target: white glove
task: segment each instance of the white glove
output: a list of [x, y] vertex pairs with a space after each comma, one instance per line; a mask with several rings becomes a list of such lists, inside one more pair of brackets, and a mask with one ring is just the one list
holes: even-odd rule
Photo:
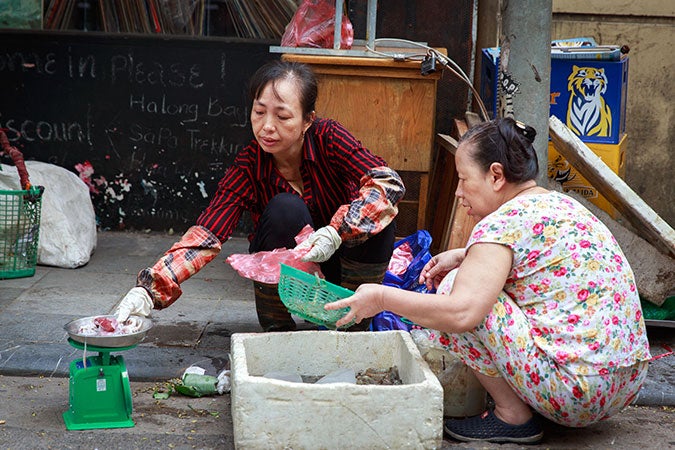
[[331, 225], [320, 228], [313, 233], [295, 249], [311, 248], [303, 258], [302, 256], [302, 261], [307, 262], [316, 262], [318, 263], [327, 261], [341, 245], [342, 240], [335, 229]]
[[126, 295], [116, 307], [113, 313], [116, 317], [118, 323], [124, 323], [128, 320], [130, 315], [136, 315], [145, 317], [149, 316], [154, 306], [154, 304], [147, 290], [142, 287], [133, 287]]

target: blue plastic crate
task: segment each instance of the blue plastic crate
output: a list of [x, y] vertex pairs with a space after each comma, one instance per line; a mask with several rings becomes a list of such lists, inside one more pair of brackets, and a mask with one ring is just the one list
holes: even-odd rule
[[499, 48], [482, 48], [482, 58], [480, 84], [479, 94], [488, 112], [491, 120], [498, 116], [498, 76]]
[[[551, 59], [550, 114], [556, 116], [585, 142], [611, 144], [618, 144], [625, 130], [629, 58], [626, 56], [616, 61], [595, 59], [584, 60], [578, 59]], [[499, 47], [482, 49], [481, 81], [479, 92], [491, 118], [498, 116], [498, 79]]]

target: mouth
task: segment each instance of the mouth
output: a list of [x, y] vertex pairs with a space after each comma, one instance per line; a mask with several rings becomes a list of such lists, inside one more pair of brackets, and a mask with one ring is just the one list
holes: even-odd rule
[[270, 138], [265, 137], [261, 137], [259, 140], [261, 144], [265, 145], [266, 146], [273, 146], [277, 141], [277, 140]]

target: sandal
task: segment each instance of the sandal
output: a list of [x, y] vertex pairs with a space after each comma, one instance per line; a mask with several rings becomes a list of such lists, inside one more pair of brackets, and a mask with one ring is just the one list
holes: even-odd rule
[[456, 439], [462, 441], [484, 441], [496, 443], [504, 443], [508, 442], [529, 444], [530, 443], [537, 443], [543, 438], [543, 432], [541, 426], [534, 417], [524, 424], [520, 425], [512, 425], [502, 421], [495, 415], [493, 411], [485, 411], [483, 414], [469, 418], [460, 420], [454, 419], [449, 419], [445, 421], [444, 429], [447, 434]]

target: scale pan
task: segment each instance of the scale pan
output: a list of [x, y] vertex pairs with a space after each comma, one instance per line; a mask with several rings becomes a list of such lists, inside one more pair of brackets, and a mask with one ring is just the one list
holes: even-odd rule
[[78, 342], [89, 345], [114, 348], [131, 346], [140, 343], [145, 337], [147, 333], [152, 327], [152, 322], [149, 318], [139, 317], [137, 318], [143, 322], [140, 330], [134, 333], [104, 336], [96, 335], [85, 335], [78, 332], [84, 326], [89, 324], [96, 318], [107, 318], [111, 319], [116, 316], [110, 315], [97, 315], [73, 320], [67, 323], [64, 327], [70, 338]]

